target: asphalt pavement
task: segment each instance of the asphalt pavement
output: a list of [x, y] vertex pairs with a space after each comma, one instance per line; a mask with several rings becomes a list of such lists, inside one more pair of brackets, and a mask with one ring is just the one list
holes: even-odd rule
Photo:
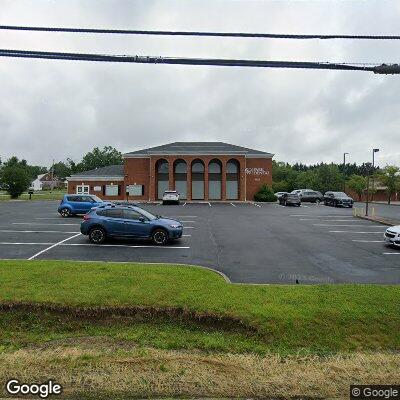
[[154, 204], [143, 204], [142, 207], [153, 213], [176, 218], [184, 223], [184, 238], [164, 247], [153, 246], [150, 242], [127, 240], [110, 240], [104, 245], [91, 245], [87, 238], [79, 233], [81, 217], [61, 218], [57, 212], [58, 202], [46, 201], [17, 201], [13, 202], [0, 202], [0, 259], [42, 259], [135, 262], [178, 263], [204, 266], [223, 272], [233, 283], [276, 283], [289, 284], [297, 282], [306, 284], [323, 283], [367, 283], [400, 284], [400, 250], [384, 246], [382, 239], [386, 226], [352, 217], [352, 209], [333, 208], [320, 205], [304, 204], [300, 207], [283, 207], [276, 204], [234, 203], [210, 203], [163, 206]]

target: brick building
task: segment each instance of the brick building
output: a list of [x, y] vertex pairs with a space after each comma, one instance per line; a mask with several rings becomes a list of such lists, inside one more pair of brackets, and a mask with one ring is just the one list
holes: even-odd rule
[[68, 177], [68, 193], [88, 193], [97, 195], [102, 198], [112, 200], [118, 200], [127, 199], [132, 200], [153, 201], [161, 199], [165, 190], [178, 190], [181, 200], [194, 201], [241, 201], [252, 200], [262, 184], [272, 185], [272, 160], [273, 154], [265, 152], [220, 142], [176, 142], [168, 144], [123, 154], [124, 165], [115, 165], [84, 172]]

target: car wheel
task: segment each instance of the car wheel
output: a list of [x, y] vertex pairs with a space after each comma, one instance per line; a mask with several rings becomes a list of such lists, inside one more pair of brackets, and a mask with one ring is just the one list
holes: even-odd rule
[[60, 210], [60, 213], [63, 218], [67, 218], [67, 217], [71, 216], [71, 212], [68, 208], [64, 208]]
[[152, 237], [152, 239], [155, 245], [162, 246], [160, 245], [165, 245], [168, 241], [168, 234], [165, 230], [161, 229], [157, 229], [153, 232]]
[[106, 233], [104, 229], [100, 227], [94, 227], [96, 228], [92, 228], [89, 233], [89, 239], [92, 243], [96, 244], [100, 244], [104, 242], [106, 238]]

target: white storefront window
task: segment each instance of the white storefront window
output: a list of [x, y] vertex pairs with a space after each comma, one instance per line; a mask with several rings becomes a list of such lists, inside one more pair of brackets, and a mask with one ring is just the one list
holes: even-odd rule
[[108, 196], [118, 196], [118, 185], [106, 185], [105, 190], [105, 195]]

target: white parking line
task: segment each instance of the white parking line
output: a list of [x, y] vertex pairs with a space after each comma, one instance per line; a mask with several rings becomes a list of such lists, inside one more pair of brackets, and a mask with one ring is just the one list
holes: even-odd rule
[[236, 207], [236, 205], [232, 203], [229, 204], [232, 205], [234, 207]]
[[14, 222], [13, 225], [36, 225], [55, 226], [77, 226], [81, 224], [79, 223], [42, 223], [38, 223], [32, 222], [34, 223], [28, 222]]
[[[318, 218], [312, 218], [306, 219], [308, 218], [305, 218], [301, 219], [298, 220], [302, 221], [312, 221], [329, 222], [351, 222], [351, 220], [347, 219], [328, 219], [326, 220]], [[352, 222], [361, 222], [357, 219], [356, 219]], [[349, 217], [352, 218], [354, 217]]]
[[324, 226], [341, 227], [357, 227], [372, 228], [376, 229], [377, 227], [376, 225], [358, 224], [360, 225], [348, 224], [311, 224], [314, 226]]
[[255, 205], [254, 206], [260, 207], [262, 206], [253, 202], [251, 204]]
[[212, 206], [210, 202], [209, 201], [208, 204], [211, 208]]
[[140, 248], [147, 248], [170, 249], [190, 249], [190, 246], [166, 246], [144, 245], [133, 245], [111, 244], [99, 244], [99, 245], [88, 243], [56, 243], [56, 244], [40, 242], [0, 242], [0, 245], [35, 245], [33, 246], [42, 245], [52, 245], [52, 246], [38, 253], [34, 256], [28, 259], [29, 261], [38, 255], [56, 246], [79, 246], [102, 247], [119, 247]]
[[189, 220], [181, 220], [178, 222], [187, 223], [196, 223], [199, 221]]
[[384, 252], [381, 254], [386, 255], [400, 255], [400, 252]]
[[27, 259], [30, 260], [31, 260], [42, 254], [59, 245], [63, 243], [76, 237], [81, 235], [81, 233], [77, 233], [79, 234], [74, 235], [56, 243], [45, 249], [35, 254], [29, 258]]
[[184, 229], [193, 229], [196, 227], [187, 226], [183, 226]]
[[382, 234], [385, 232], [383, 231], [377, 231], [373, 232], [369, 231], [370, 232], [362, 231], [364, 232], [356, 231], [348, 231], [336, 230], [332, 230], [334, 231], [329, 231], [329, 233], [345, 233], [362, 234]]
[[185, 206], [186, 206], [187, 203], [186, 202], [182, 205]]
[[144, 248], [155, 249], [153, 248], [162, 249], [190, 249], [190, 247], [188, 246], [167, 246], [145, 245], [132, 245], [110, 244], [102, 244], [96, 245], [98, 244], [84, 243], [71, 243], [67, 244], [63, 244], [60, 246], [81, 246], [98, 247], [102, 248], [103, 247], [117, 247], [138, 248]]
[[353, 218], [352, 214], [348, 216], [339, 214], [333, 215], [315, 215], [310, 212], [311, 213], [305, 214], [293, 214], [289, 216], [294, 217], [305, 217], [322, 218]]
[[54, 233], [71, 234], [75, 234], [80, 232], [73, 231], [75, 232], [69, 231], [64, 231], [42, 230], [0, 230], [0, 232], [9, 233]]
[[384, 243], [384, 241], [382, 240], [353, 240], [355, 239], [351, 240], [354, 242], [365, 243]]
[[0, 242], [0, 245], [48, 245], [46, 246], [51, 245], [54, 243], [38, 242]]

